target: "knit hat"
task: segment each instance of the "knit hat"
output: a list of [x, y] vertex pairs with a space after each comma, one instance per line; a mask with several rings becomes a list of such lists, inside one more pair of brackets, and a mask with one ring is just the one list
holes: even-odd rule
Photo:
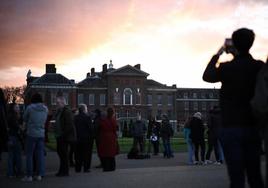
[[192, 116], [201, 120], [202, 118], [202, 114], [199, 112], [197, 112]]

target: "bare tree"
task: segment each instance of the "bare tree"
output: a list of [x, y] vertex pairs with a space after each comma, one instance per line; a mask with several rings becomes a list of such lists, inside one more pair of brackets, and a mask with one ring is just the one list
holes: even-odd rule
[[26, 85], [22, 85], [24, 86], [16, 86], [18, 87], [10, 86], [5, 86], [3, 89], [4, 92], [8, 103], [16, 102], [17, 103], [23, 103], [24, 101], [24, 92], [26, 88]]

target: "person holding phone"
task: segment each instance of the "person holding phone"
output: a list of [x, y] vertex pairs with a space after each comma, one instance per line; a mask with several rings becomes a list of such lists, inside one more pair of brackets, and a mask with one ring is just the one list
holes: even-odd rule
[[[254, 41], [255, 35], [252, 30], [246, 28], [242, 28], [233, 32], [231, 40], [227, 39], [216, 55], [213, 56], [206, 68], [203, 75], [203, 80], [211, 83], [220, 82], [222, 83], [220, 94], [221, 119], [222, 127], [220, 134], [220, 138], [223, 148], [229, 176], [231, 188], [244, 188], [246, 175], [250, 188], [263, 188], [264, 186], [261, 174], [260, 164], [261, 144], [258, 127], [251, 108], [250, 101], [254, 94], [255, 83], [257, 74], [264, 64], [262, 61], [255, 60], [251, 55], [249, 51]], [[234, 58], [228, 62], [222, 63], [216, 68], [216, 64], [221, 56], [224, 52], [233, 54]]]

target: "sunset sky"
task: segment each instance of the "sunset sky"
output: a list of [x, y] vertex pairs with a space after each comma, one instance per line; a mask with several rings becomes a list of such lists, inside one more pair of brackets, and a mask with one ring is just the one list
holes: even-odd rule
[[251, 51], [254, 57], [262, 60], [266, 60], [268, 53], [268, 0], [149, 0], [12, 0], [0, 0], [0, 86], [11, 85], [24, 85], [27, 72], [30, 68], [33, 76], [41, 76], [45, 71], [45, 63], [55, 63], [58, 72], [70, 79], [74, 79], [78, 82], [85, 78], [86, 74], [93, 67], [99, 72], [104, 62], [108, 64], [111, 58], [116, 69], [127, 64], [134, 65], [140, 63], [142, 70], [150, 74], [149, 78], [153, 79], [168, 85], [177, 84], [177, 87], [204, 87], [209, 88], [218, 87], [220, 84], [209, 84], [202, 81], [202, 75], [205, 68], [212, 55], [218, 50], [223, 43], [225, 38], [230, 37], [233, 31], [241, 27], [247, 27], [253, 29], [256, 35], [255, 43]]

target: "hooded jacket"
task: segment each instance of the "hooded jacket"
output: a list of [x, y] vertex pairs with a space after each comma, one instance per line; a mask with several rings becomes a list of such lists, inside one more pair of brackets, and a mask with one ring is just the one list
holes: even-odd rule
[[40, 103], [33, 103], [35, 104], [30, 104], [26, 109], [23, 116], [24, 121], [26, 124], [27, 131], [27, 135], [32, 137], [36, 137], [41, 138], [39, 137], [44, 137], [45, 129], [45, 124], [47, 117], [48, 110], [46, 106], [44, 104]]

